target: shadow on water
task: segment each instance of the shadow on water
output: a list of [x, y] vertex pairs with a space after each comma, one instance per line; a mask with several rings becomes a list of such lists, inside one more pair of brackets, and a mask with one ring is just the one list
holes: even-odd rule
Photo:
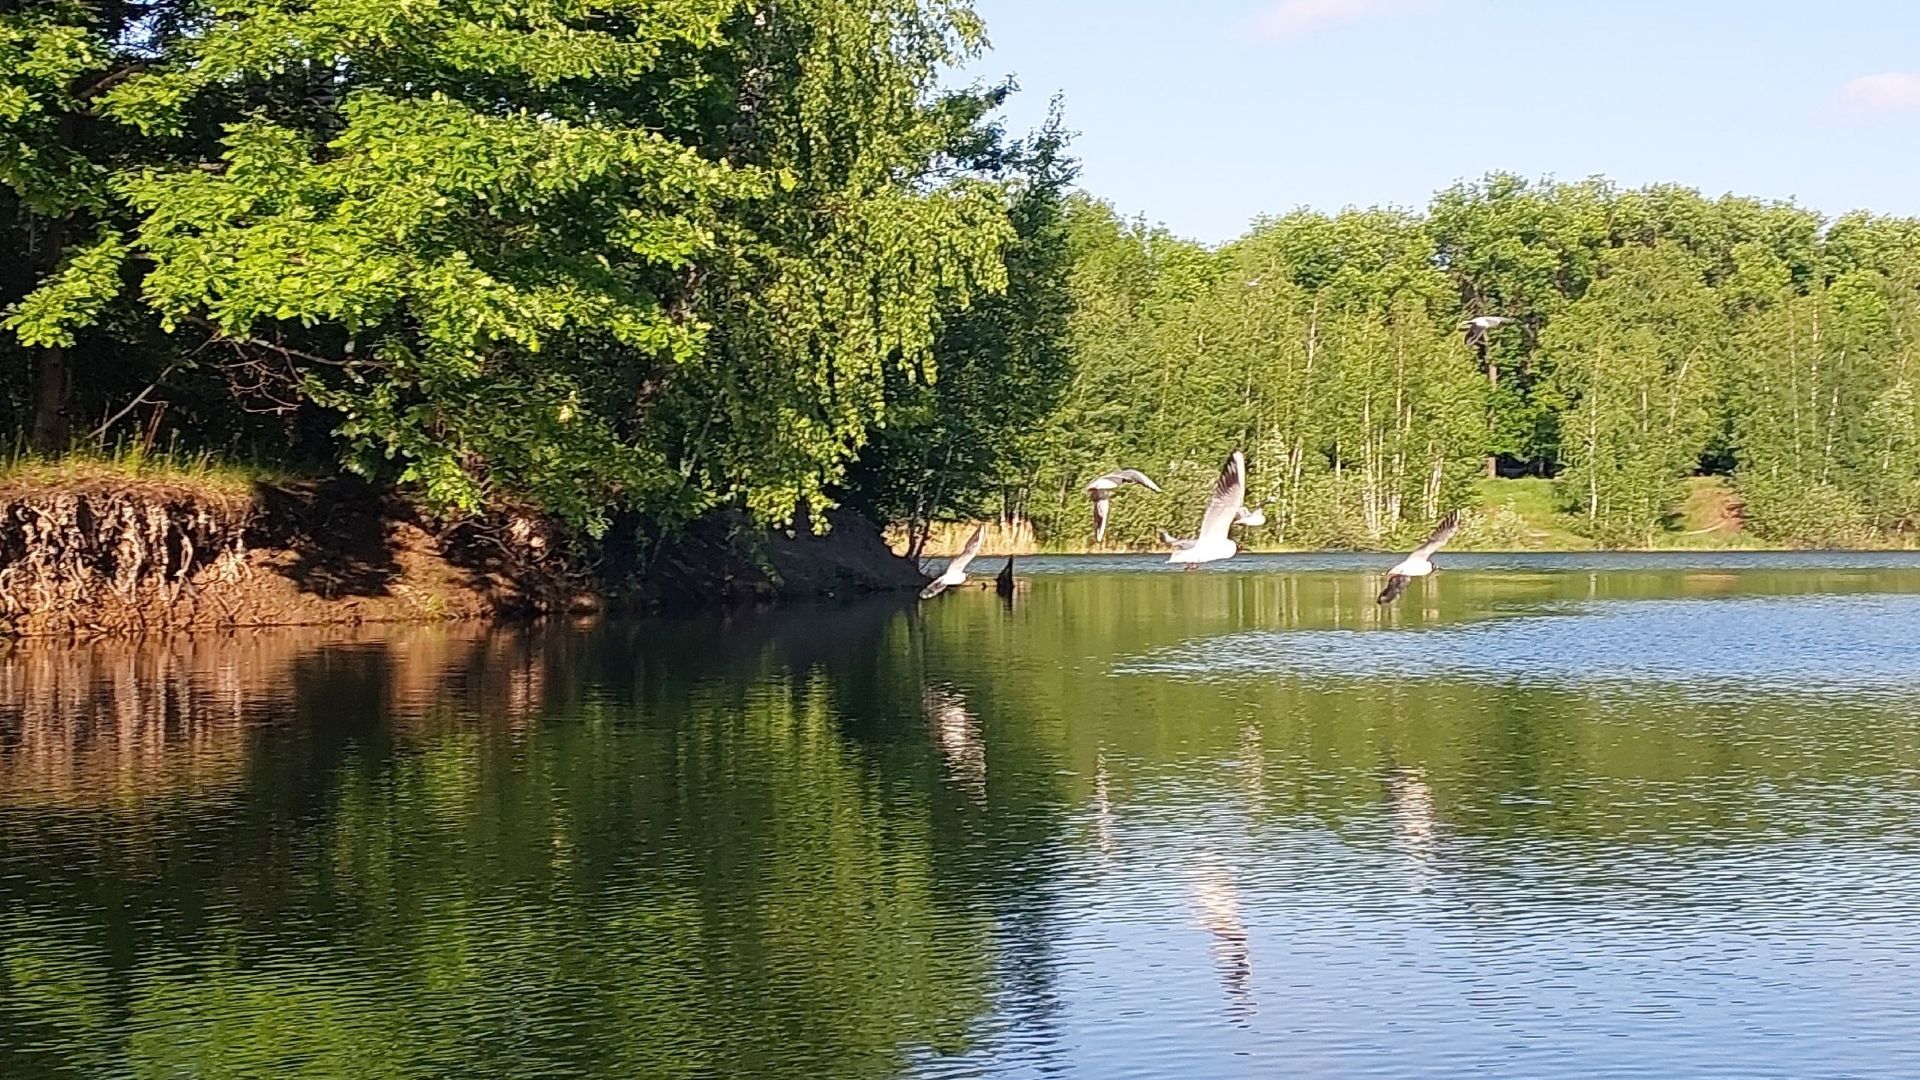
[[0, 653], [0, 1076], [999, 1075], [1245, 1074], [1250, 1062], [1329, 1075], [1441, 1076], [1491, 1067], [1550, 1078], [1649, 1068], [1664, 1075], [1912, 1075], [1912, 944], [1920, 932], [1920, 706], [1890, 689], [1918, 666], [1920, 572], [1830, 565], [1451, 570], [1382, 612], [1365, 572], [1149, 574], [1066, 571], [1024, 558], [1013, 604], [984, 587], [922, 605], [887, 600], [763, 613], [511, 630], [472, 626], [268, 633]]

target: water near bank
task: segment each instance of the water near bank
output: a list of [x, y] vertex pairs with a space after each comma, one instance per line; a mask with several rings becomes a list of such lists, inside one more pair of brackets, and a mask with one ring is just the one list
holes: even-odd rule
[[1920, 1072], [1920, 703], [1920, 559], [1895, 554], [1667, 556], [1459, 556], [1387, 611], [1371, 605], [1378, 558], [1258, 557], [1187, 575], [1143, 559], [1028, 559], [1010, 606], [988, 589], [742, 616], [614, 621], [529, 632], [476, 625], [286, 631], [0, 651], [0, 1077], [875, 1076], [1908, 1077]]

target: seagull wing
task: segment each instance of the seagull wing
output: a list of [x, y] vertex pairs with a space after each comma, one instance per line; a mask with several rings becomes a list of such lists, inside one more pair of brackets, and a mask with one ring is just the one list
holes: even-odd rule
[[1413, 554], [1413, 558], [1418, 559], [1428, 558], [1436, 552], [1452, 538], [1459, 528], [1459, 510], [1454, 510], [1447, 515], [1428, 538]]
[[1184, 550], [1192, 547], [1196, 541], [1189, 539], [1183, 539], [1175, 537], [1163, 529], [1159, 531], [1159, 537], [1162, 542], [1174, 550]]
[[1105, 479], [1109, 479], [1118, 482], [1131, 482], [1157, 493], [1161, 490], [1154, 482], [1143, 473], [1134, 469], [1122, 469], [1108, 475]]
[[1198, 540], [1203, 541], [1224, 539], [1243, 506], [1245, 491], [1245, 460], [1242, 452], [1236, 449], [1228, 457], [1217, 481], [1202, 520]]
[[1110, 507], [1111, 494], [1107, 489], [1091, 489], [1091, 497], [1093, 509], [1095, 539], [1097, 543], [1103, 541], [1106, 529]]
[[962, 572], [979, 553], [984, 542], [985, 528], [981, 523], [975, 530], [960, 552], [950, 561], [946, 569], [946, 573]]

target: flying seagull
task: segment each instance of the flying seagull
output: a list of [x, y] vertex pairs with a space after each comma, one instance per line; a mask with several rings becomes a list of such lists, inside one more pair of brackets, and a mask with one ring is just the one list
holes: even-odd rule
[[[1233, 526], [1258, 527], [1266, 525], [1266, 518], [1263, 510], [1248, 510], [1243, 506], [1235, 516]], [[1190, 548], [1195, 544], [1195, 540], [1178, 538], [1161, 528], [1158, 533], [1162, 542], [1171, 548], [1182, 549]]]
[[1237, 545], [1228, 535], [1230, 528], [1247, 513], [1244, 506], [1245, 484], [1245, 458], [1241, 451], [1235, 450], [1228, 457], [1214, 488], [1197, 536], [1192, 540], [1180, 540], [1162, 532], [1161, 537], [1172, 549], [1168, 562], [1186, 564], [1190, 570], [1199, 564], [1229, 558], [1237, 551]]
[[920, 592], [921, 599], [931, 598], [948, 588], [963, 583], [966, 578], [966, 568], [978, 554], [984, 541], [985, 527], [983, 523], [977, 527], [960, 552], [951, 559], [944, 571]]
[[1133, 469], [1121, 469], [1095, 479], [1085, 489], [1091, 499], [1093, 507], [1096, 543], [1102, 542], [1106, 530], [1112, 493], [1124, 483], [1136, 483], [1157, 494], [1161, 489], [1143, 473]]
[[1457, 328], [1463, 331], [1466, 345], [1474, 348], [1484, 358], [1488, 345], [1487, 338], [1491, 331], [1501, 326], [1516, 322], [1514, 318], [1502, 316], [1482, 315], [1461, 322]]
[[1410, 579], [1428, 576], [1435, 571], [1430, 557], [1452, 538], [1459, 528], [1459, 511], [1455, 510], [1449, 513], [1424, 543], [1405, 559], [1390, 570], [1386, 586], [1378, 596], [1377, 603], [1383, 605], [1390, 603], [1402, 593]]

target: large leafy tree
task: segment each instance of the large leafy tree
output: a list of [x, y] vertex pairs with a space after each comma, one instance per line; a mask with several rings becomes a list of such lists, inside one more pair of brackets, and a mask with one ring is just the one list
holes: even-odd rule
[[[75, 426], [76, 366], [83, 381], [101, 390], [120, 390], [128, 380], [147, 375], [168, 349], [149, 349], [151, 324], [125, 305], [115, 305], [131, 219], [115, 180], [171, 154], [192, 155], [195, 130], [185, 126], [169, 146], [143, 137], [104, 116], [106, 95], [153, 64], [189, 16], [190, 4], [163, 0], [141, 3], [54, 0], [0, 5], [0, 230], [11, 257], [0, 261], [0, 309], [13, 309], [0, 340], [0, 385], [12, 425], [40, 449], [63, 450]], [[111, 365], [76, 359], [82, 353], [113, 356]], [[14, 310], [12, 306], [32, 293], [30, 304]]]
[[[1045, 127], [1027, 140], [1006, 142], [994, 128], [963, 164], [973, 173], [1004, 182], [1016, 238], [1006, 252], [1007, 289], [944, 321], [934, 347], [920, 370], [897, 370], [887, 375], [884, 417], [850, 480], [849, 503], [877, 520], [908, 522], [914, 554], [925, 537], [925, 525], [935, 517], [996, 513], [1010, 520], [1026, 516], [1030, 474], [1051, 452], [1037, 430], [1056, 407], [1070, 370], [1068, 333], [1070, 249], [1067, 196], [1075, 169], [1064, 156], [1065, 137], [1057, 110]], [[992, 99], [971, 99], [975, 110]]]
[[[62, 150], [77, 194], [36, 211], [50, 220], [88, 219], [87, 244], [66, 243], [8, 319], [21, 343], [57, 350], [131, 289], [180, 341], [213, 341], [241, 393], [334, 417], [352, 468], [417, 486], [435, 506], [469, 510], [523, 498], [593, 529], [621, 504], [675, 517], [730, 498], [776, 520], [818, 503], [884, 410], [884, 374], [927, 358], [942, 314], [1004, 284], [1001, 250], [1012, 232], [996, 185], [937, 171], [977, 117], [950, 109], [932, 93], [938, 70], [978, 48], [981, 28], [964, 5], [903, 0], [524, 0], [275, 2], [183, 4], [176, 15], [99, 32], [142, 51], [86, 100], [125, 142], [162, 148], [142, 164], [89, 155], [43, 121], [17, 141]], [[49, 107], [70, 104], [51, 88], [113, 64], [76, 44], [85, 58], [42, 79]], [[9, 39], [42, 50], [75, 34], [30, 25]], [[40, 378], [43, 399], [66, 392], [57, 379]]]

